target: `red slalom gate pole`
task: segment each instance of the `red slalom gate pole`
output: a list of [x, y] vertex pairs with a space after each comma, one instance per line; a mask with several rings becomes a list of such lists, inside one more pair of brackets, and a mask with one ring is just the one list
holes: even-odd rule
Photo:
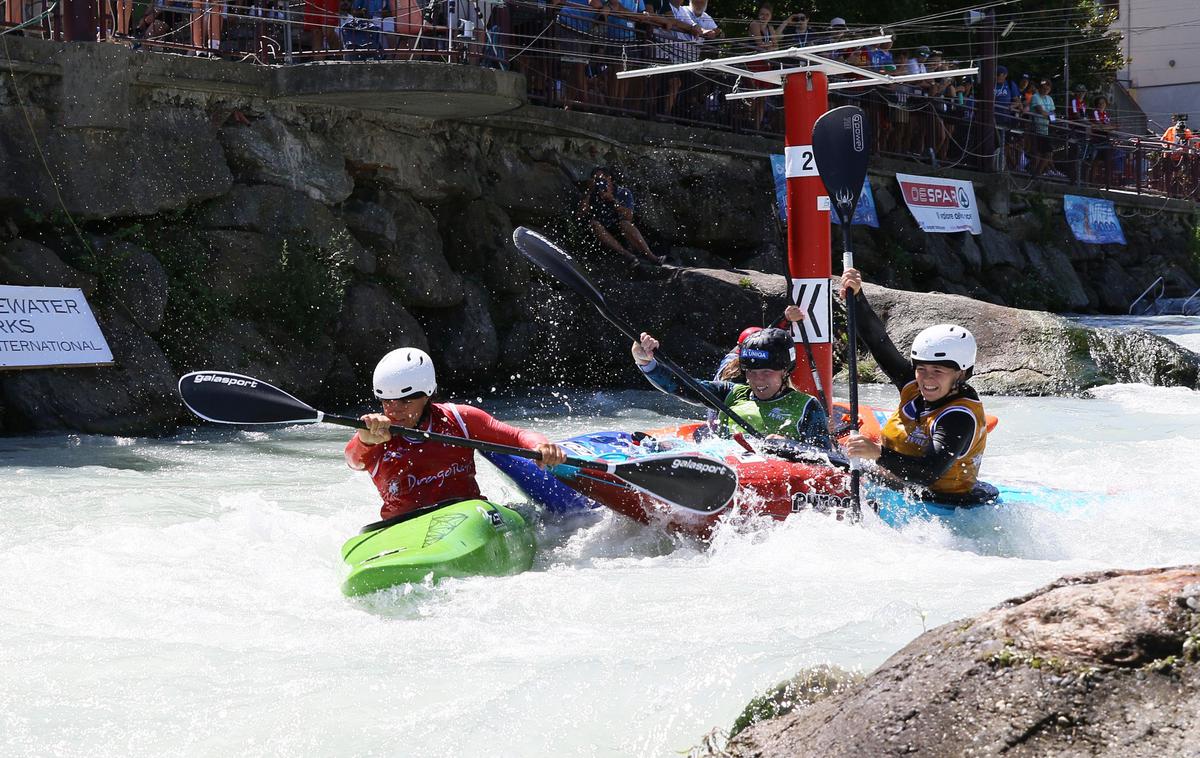
[[[803, 341], [796, 329], [804, 328], [811, 344], [824, 395], [825, 407], [832, 410], [832, 367], [831, 250], [830, 203], [813, 157], [812, 138], [815, 121], [827, 111], [828, 79], [822, 71], [789, 75], [784, 82], [785, 152], [787, 200], [788, 266], [792, 285], [791, 300], [805, 311], [805, 320], [793, 328], [793, 336], [798, 344]], [[797, 386], [814, 396], [820, 396], [803, 353], [803, 345], [797, 345], [798, 358], [793, 380]]]

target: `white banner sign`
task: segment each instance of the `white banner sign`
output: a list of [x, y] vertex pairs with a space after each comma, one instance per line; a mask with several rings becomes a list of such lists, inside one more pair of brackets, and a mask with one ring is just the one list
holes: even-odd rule
[[112, 363], [112, 353], [81, 290], [76, 288], [35, 287], [0, 285], [0, 368], [28, 368], [73, 365], [88, 365]]
[[920, 176], [896, 173], [904, 201], [921, 229], [927, 232], [946, 233], [968, 231], [976, 235], [981, 234], [981, 223], [972, 182], [952, 179]]

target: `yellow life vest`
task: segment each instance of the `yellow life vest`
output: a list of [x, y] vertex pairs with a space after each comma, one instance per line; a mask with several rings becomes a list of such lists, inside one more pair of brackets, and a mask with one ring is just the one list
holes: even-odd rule
[[961, 455], [941, 477], [928, 486], [933, 493], [964, 494], [970, 492], [977, 482], [980, 463], [986, 446], [987, 422], [982, 402], [975, 399], [960, 397], [943, 406], [922, 412], [918, 411], [919, 390], [916, 381], [911, 381], [901, 390], [900, 405], [881, 430], [881, 441], [884, 448], [912, 457], [922, 457], [931, 451], [932, 430], [940, 418], [950, 413], [969, 413], [975, 421], [975, 430], [971, 444], [965, 454]]

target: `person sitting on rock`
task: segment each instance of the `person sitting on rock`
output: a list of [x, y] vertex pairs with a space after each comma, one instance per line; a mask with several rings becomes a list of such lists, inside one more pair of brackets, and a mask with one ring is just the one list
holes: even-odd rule
[[900, 391], [900, 405], [882, 428], [882, 444], [853, 432], [844, 446], [849, 457], [873, 461], [885, 477], [929, 490], [933, 495], [969, 496], [978, 481], [978, 472], [986, 445], [987, 429], [985, 411], [976, 391], [968, 383], [976, 361], [976, 341], [970, 332], [959, 325], [941, 324], [922, 330], [913, 341], [909, 359], [905, 359], [892, 342], [863, 294], [861, 272], [849, 267], [841, 277], [842, 296], [854, 291], [859, 335], [879, 365]]
[[390, 351], [378, 364], [373, 373], [373, 394], [382, 402], [383, 412], [360, 416], [368, 428], [357, 431], [345, 447], [344, 456], [351, 469], [368, 471], [382, 498], [381, 518], [386, 519], [441, 502], [479, 498], [480, 490], [475, 478], [474, 450], [468, 448], [392, 435], [390, 429], [393, 425], [453, 436], [536, 450], [542, 455], [538, 465], [548, 470], [566, 459], [566, 452], [539, 433], [518, 429], [501, 422], [482, 410], [469, 406], [431, 401], [437, 388], [435, 371], [431, 358], [421, 349], [408, 347]]
[[[744, 430], [766, 435], [768, 439], [790, 440], [828, 450], [832, 447], [826, 414], [818, 400], [791, 385], [790, 376], [795, 366], [796, 352], [792, 337], [782, 329], [766, 328], [750, 335], [739, 345], [737, 358], [726, 366], [719, 380], [698, 382], [710, 393], [724, 399], [725, 405], [753, 426], [753, 430], [746, 430], [722, 412], [717, 419], [719, 432], [729, 437]], [[696, 400], [689, 390], [655, 360], [654, 353], [661, 343], [647, 332], [631, 345], [634, 361], [652, 384], [661, 391], [679, 396], [690, 403]], [[739, 377], [744, 374], [744, 382], [735, 382], [729, 377]]]
[[655, 255], [633, 222], [634, 204], [634, 194], [626, 187], [619, 185], [619, 174], [614, 170], [597, 166], [593, 171], [580, 205], [580, 210], [594, 234], [603, 246], [618, 253], [628, 262], [637, 265], [639, 258], [617, 239], [618, 234], [638, 253], [655, 265], [661, 265], [666, 260]]

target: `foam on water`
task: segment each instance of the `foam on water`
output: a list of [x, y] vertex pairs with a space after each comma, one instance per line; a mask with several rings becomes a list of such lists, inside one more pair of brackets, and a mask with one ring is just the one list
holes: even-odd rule
[[[456, 580], [350, 601], [340, 595], [340, 543], [377, 514], [376, 493], [366, 477], [346, 469], [339, 456], [344, 429], [305, 427], [251, 433], [205, 428], [167, 440], [54, 437], [0, 440], [0, 489], [6, 528], [0, 531], [0, 753], [7, 755], [667, 755], [695, 744], [712, 727], [728, 727], [748, 698], [806, 665], [828, 663], [869, 671], [925, 629], [969, 615], [1072, 571], [1196, 562], [1200, 536], [1194, 476], [1200, 437], [1200, 392], [1124, 384], [1098, 389], [1094, 399], [987, 398], [988, 410], [1001, 418], [984, 463], [985, 478], [1035, 489], [1035, 497], [1012, 508], [980, 509], [952, 523], [918, 522], [896, 531], [869, 517], [858, 528], [809, 513], [778, 524], [719, 530], [710, 548], [659, 534], [604, 511], [538, 523], [540, 551], [533, 571], [515, 577]], [[492, 411], [560, 437], [603, 428], [655, 427], [678, 421], [682, 407], [653, 393], [546, 393], [487, 400]], [[513, 485], [482, 463], [483, 490], [500, 503], [521, 500]], [[863, 399], [882, 405], [894, 400], [893, 388], [867, 387]]]

